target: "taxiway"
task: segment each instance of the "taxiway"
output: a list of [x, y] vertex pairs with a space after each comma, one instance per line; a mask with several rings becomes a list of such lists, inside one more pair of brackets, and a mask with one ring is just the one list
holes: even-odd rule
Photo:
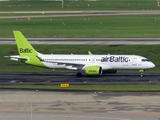
[[100, 76], [88, 77], [85, 75], [82, 77], [76, 77], [76, 72], [74, 73], [16, 73], [0, 72], [0, 84], [19, 84], [23, 83], [24, 84], [58, 84], [66, 82], [70, 84], [160, 84], [160, 74], [144, 74], [144, 77], [142, 78], [141, 79], [140, 74], [107, 74]]
[[[92, 44], [109, 45], [135, 45], [139, 44], [140, 46], [140, 44], [144, 45], [144, 44], [148, 45], [153, 44], [160, 44], [160, 38], [27, 38], [30, 43], [33, 44]], [[15, 38], [0, 38], [0, 44], [16, 44]]]
[[[71, 17], [88, 16], [86, 17], [91, 16], [109, 16], [124, 15], [124, 16], [127, 15], [151, 15], [156, 14], [154, 15], [160, 14], [160, 11], [158, 10], [108, 10], [104, 11], [6, 11], [0, 12], [0, 14], [23, 14], [23, 16], [0, 16], [0, 19], [11, 19], [16, 18], [14, 19], [21, 18], [48, 18], [65, 17]], [[38, 14], [38, 15], [30, 16], [32, 15], [27, 16], [24, 14]], [[51, 14], [49, 15], [40, 15], [41, 14], [44, 13]]]

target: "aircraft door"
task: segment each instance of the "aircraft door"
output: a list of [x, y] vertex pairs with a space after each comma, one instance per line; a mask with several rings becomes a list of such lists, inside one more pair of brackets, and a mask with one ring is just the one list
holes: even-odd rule
[[137, 58], [133, 58], [132, 61], [132, 65], [135, 66], [137, 65]]

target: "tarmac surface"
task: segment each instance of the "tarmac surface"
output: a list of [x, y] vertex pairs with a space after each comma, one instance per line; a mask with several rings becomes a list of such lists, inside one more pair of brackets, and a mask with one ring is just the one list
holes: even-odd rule
[[76, 77], [76, 73], [16, 73], [0, 72], [0, 84], [59, 84], [63, 83], [76, 84], [160, 84], [160, 74], [144, 74], [144, 77], [142, 78], [141, 79], [140, 74], [118, 74], [120, 73], [114, 74], [107, 74], [100, 76], [88, 77], [85, 75], [82, 76], [84, 77]]
[[[133, 45], [140, 44], [138, 45], [143, 44], [141, 45], [147, 44], [145, 45], [150, 44], [148, 45], [153, 44], [160, 44], [160, 38], [27, 38], [28, 41], [32, 44], [92, 44], [109, 45]], [[0, 44], [16, 44], [15, 38], [0, 38]]]
[[44, 91], [35, 91], [13, 90], [6, 90], [0, 89], [0, 120], [160, 120], [160, 92], [150, 92], [152, 93], [146, 92], [65, 92], [67, 91], [62, 92], [58, 92], [54, 91], [50, 92]]
[[[160, 14], [160, 11], [158, 10], [109, 10], [105, 11], [14, 11], [0, 12], [0, 14], [14, 14], [12, 15], [17, 14], [42, 14], [42, 12], [49, 14], [51, 15], [35, 15], [31, 16], [33, 15], [25, 16], [27, 15], [19, 16], [0, 16], [0, 19], [11, 19], [16, 18], [14, 19], [21, 18], [47, 18], [64, 17], [71, 17], [88, 16], [86, 17], [91, 16], [106, 16], [110, 15], [108, 16], [115, 15], [147, 15]], [[62, 15], [57, 15], [57, 14], [61, 14]], [[53, 15], [54, 14], [56, 15]]]
[[77, 10], [75, 11], [71, 10], [73, 11], [0, 11], [0, 14], [12, 14], [10, 13], [15, 14], [40, 14], [44, 13], [49, 14], [64, 14], [62, 13], [67, 14], [78, 14], [82, 13], [85, 14], [83, 13], [88, 14], [121, 14], [119, 15], [123, 14], [127, 14], [125, 15], [130, 14], [160, 14], [160, 11], [158, 10]]

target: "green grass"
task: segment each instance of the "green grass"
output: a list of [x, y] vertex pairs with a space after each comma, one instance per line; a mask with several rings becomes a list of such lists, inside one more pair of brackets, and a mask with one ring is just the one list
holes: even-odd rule
[[42, 11], [49, 10], [144, 10], [142, 9], [147, 10], [147, 9], [151, 10], [160, 9], [157, 4], [157, 1], [155, 0], [108, 0], [90, 1], [82, 1], [84, 0], [78, 1], [70, 1], [64, 0], [64, 8], [62, 9], [62, 2], [60, 1], [39, 1], [35, 0], [31, 1], [32, 0], [22, 1], [17, 1], [13, 0], [15, 1], [10, 1], [0, 2], [0, 11], [26, 11], [37, 10]]
[[[49, 18], [33, 19], [29, 20], [19, 19], [1, 19], [0, 22], [0, 37], [13, 37], [13, 30], [19, 30], [27, 37], [38, 37], [69, 38], [85, 38], [83, 37], [92, 38], [114, 38], [112, 37], [121, 38], [132, 38], [130, 37], [137, 38], [159, 38], [160, 36], [160, 26], [159, 15], [136, 15], [134, 16], [110, 16], [88, 17], [78, 17], [56, 18]], [[65, 25], [63, 24], [65, 21]]]
[[[159, 63], [160, 57], [160, 45], [136, 45], [120, 46], [116, 46], [98, 45], [33, 45], [34, 48], [39, 52], [44, 54], [48, 54], [52, 53], [55, 54], [71, 54], [69, 53], [78, 54], [87, 54], [88, 50], [89, 50], [94, 54], [109, 54], [107, 53], [114, 54], [122, 54], [139, 55], [143, 56], [151, 60], [156, 66], [156, 68], [145, 71], [148, 73], [160, 73], [160, 68], [159, 70], [160, 65], [160, 61]], [[15, 62], [5, 58], [2, 56], [14, 55], [18, 54], [17, 48], [16, 45], [0, 45], [0, 72], [42, 72], [50, 72], [53, 70], [41, 68], [27, 65], [25, 65], [21, 63]], [[134, 72], [138, 73], [138, 71], [137, 70], [133, 71], [124, 70], [126, 71], [121, 70], [120, 72], [130, 73]]]
[[43, 90], [96, 90], [100, 91], [98, 90], [107, 91], [160, 91], [160, 85], [70, 85], [69, 88], [61, 88], [60, 85], [0, 85], [0, 89], [9, 89], [13, 88], [14, 89], [26, 89]]

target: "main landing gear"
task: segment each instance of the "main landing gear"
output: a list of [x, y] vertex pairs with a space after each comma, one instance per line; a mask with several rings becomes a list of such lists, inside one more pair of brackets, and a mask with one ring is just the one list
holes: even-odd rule
[[82, 77], [82, 73], [80, 72], [78, 72], [76, 76], [78, 77]]

